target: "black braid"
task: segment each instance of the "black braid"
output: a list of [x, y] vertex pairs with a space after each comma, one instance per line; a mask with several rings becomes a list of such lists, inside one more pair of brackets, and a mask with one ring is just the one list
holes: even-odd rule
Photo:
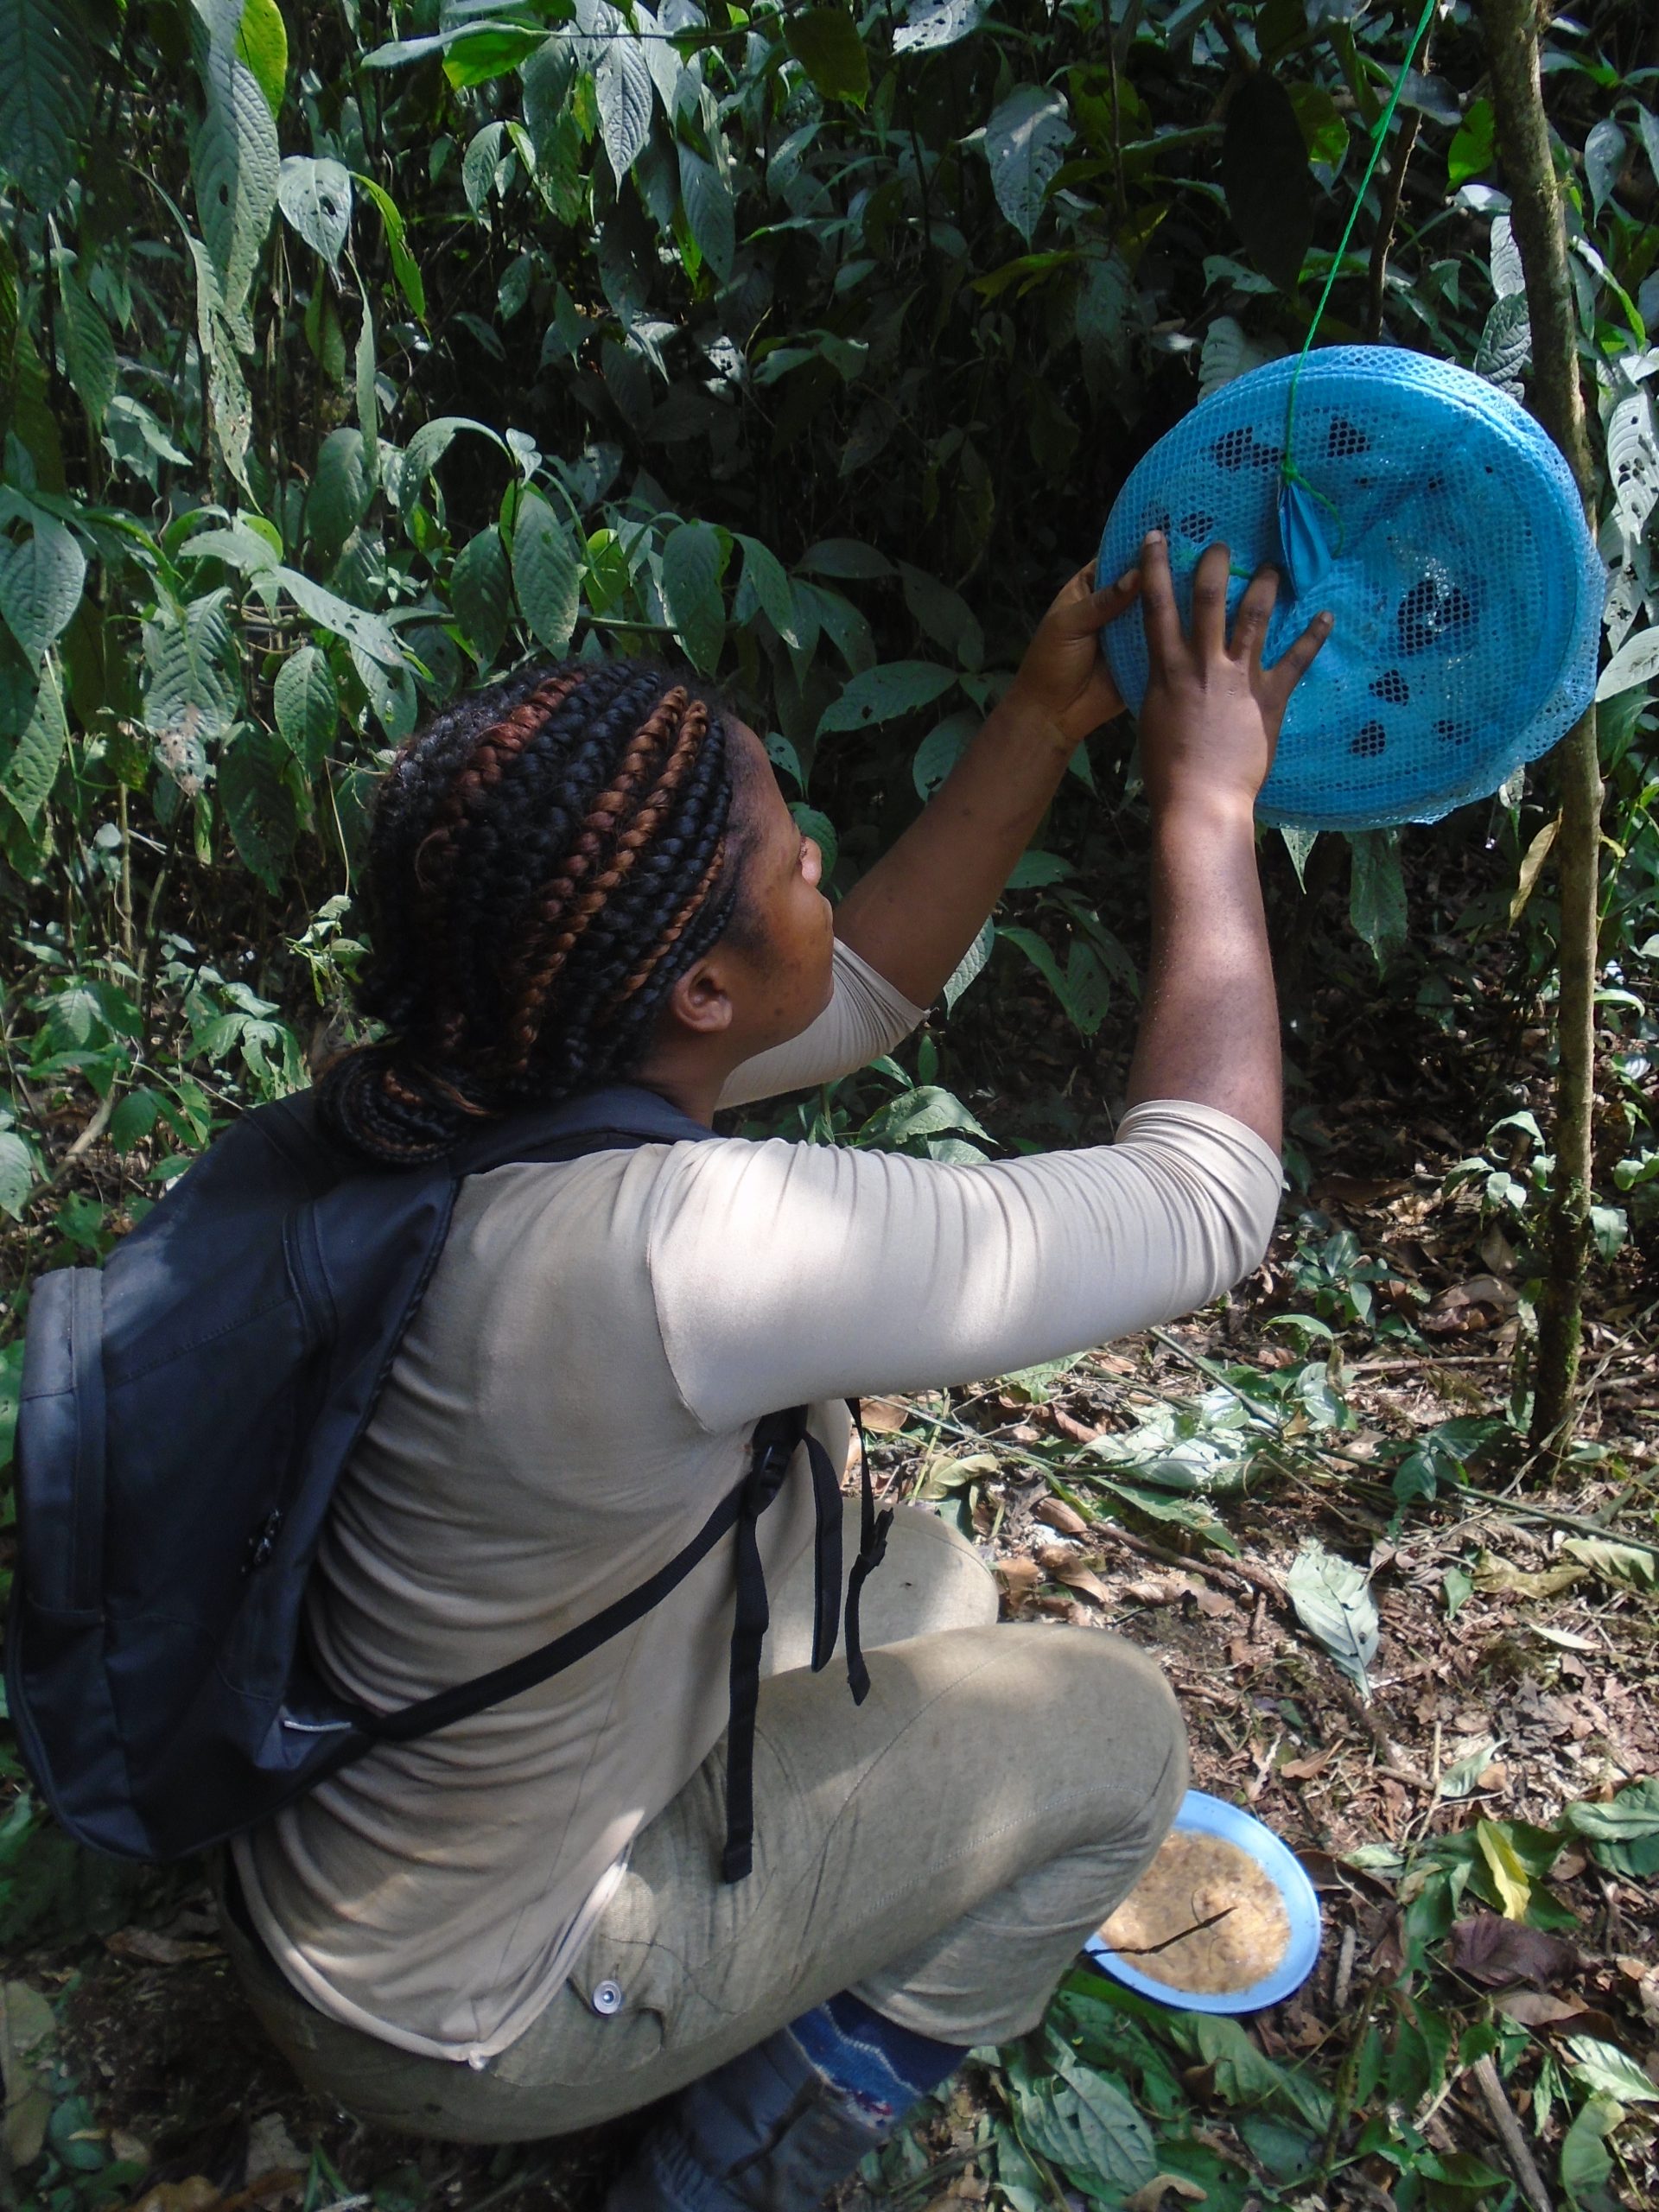
[[447, 707], [400, 749], [378, 793], [359, 899], [373, 953], [357, 994], [363, 1011], [386, 1026], [386, 1040], [346, 1054], [323, 1077], [320, 1104], [327, 1124], [362, 1154], [388, 1166], [439, 1159], [471, 1123], [626, 1077], [647, 1052], [656, 1019], [675, 981], [741, 917], [741, 864], [726, 710], [690, 674], [653, 663], [621, 659], [533, 666]]

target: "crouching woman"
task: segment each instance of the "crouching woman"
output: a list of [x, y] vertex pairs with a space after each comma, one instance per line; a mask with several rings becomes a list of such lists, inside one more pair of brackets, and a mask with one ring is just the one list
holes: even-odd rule
[[[626, 659], [532, 669], [454, 704], [402, 748], [379, 793], [367, 872], [373, 963], [364, 1001], [388, 1036], [334, 1065], [322, 1106], [338, 1139], [385, 1169], [435, 1159], [481, 1124], [620, 1082], [648, 1089], [681, 1116], [680, 1139], [473, 1174], [462, 1184], [448, 1240], [334, 1506], [308, 1596], [308, 1629], [324, 1672], [353, 1698], [391, 1709], [504, 1663], [589, 1618], [671, 1559], [742, 1474], [757, 1421], [804, 1406], [809, 1433], [758, 1528], [773, 1630], [751, 1727], [728, 1728], [736, 1575], [730, 1538], [631, 1628], [538, 1688], [415, 1743], [379, 1747], [235, 1845], [226, 1879], [231, 1952], [260, 2016], [306, 2081], [384, 2126], [469, 2141], [538, 2139], [664, 2102], [611, 2190], [611, 2212], [789, 2212], [817, 2203], [971, 2047], [1030, 2030], [1081, 1943], [1135, 1883], [1165, 1834], [1187, 1778], [1181, 1719], [1157, 1669], [1121, 1641], [1076, 1626], [998, 1625], [991, 1576], [937, 1518], [902, 1512], [861, 1604], [867, 1687], [810, 1668], [818, 1529], [808, 1443], [844, 1463], [849, 1397], [961, 1382], [1060, 1357], [1205, 1302], [1256, 1264], [1272, 1228], [1278, 1191], [1279, 1049], [1251, 820], [1287, 699], [1327, 626], [1262, 667], [1273, 576], [1255, 579], [1227, 632], [1225, 550], [1205, 554], [1185, 634], [1155, 538], [1137, 575], [1101, 592], [1077, 576], [1047, 614], [1007, 695], [916, 823], [835, 910], [756, 737], [690, 677]], [[1116, 710], [1097, 632], [1142, 590], [1154, 671], [1140, 726], [1153, 829], [1154, 950], [1125, 1116], [1114, 1144], [969, 1166], [784, 1141], [704, 1141], [717, 1109], [829, 1080], [893, 1049], [970, 945], [1084, 735]]]

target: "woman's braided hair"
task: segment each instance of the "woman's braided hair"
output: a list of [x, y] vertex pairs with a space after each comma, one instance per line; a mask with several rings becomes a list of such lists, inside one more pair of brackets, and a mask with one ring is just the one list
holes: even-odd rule
[[417, 1165], [441, 1157], [469, 1123], [531, 1104], [545, 1105], [629, 1073], [646, 1051], [656, 1016], [674, 982], [728, 930], [738, 902], [728, 721], [718, 700], [661, 664], [624, 659], [533, 666], [451, 705], [404, 745], [378, 790], [362, 889], [374, 956], [358, 992], [362, 1010], [385, 1024], [388, 1039], [347, 1053], [323, 1076], [320, 1103], [326, 1122], [359, 1152], [386, 1166]]

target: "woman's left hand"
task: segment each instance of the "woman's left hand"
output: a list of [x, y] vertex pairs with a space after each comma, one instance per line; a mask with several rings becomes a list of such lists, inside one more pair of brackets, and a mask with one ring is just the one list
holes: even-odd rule
[[1002, 705], [1005, 710], [1038, 715], [1057, 728], [1071, 747], [1123, 710], [1123, 705], [1100, 646], [1099, 631], [1130, 607], [1140, 588], [1140, 571], [1132, 570], [1103, 590], [1095, 588], [1093, 567], [1079, 570], [1058, 593], [1037, 630]]

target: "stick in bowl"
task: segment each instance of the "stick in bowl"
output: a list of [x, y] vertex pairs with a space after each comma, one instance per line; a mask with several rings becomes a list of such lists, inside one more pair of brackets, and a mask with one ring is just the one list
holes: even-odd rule
[[1284, 1957], [1292, 1933], [1284, 1900], [1271, 1878], [1249, 1854], [1217, 1835], [1178, 1829], [1168, 1835], [1146, 1874], [1100, 1929], [1103, 1942], [1149, 1979], [1192, 1993], [1221, 1995], [1252, 1988], [1271, 1974]]

